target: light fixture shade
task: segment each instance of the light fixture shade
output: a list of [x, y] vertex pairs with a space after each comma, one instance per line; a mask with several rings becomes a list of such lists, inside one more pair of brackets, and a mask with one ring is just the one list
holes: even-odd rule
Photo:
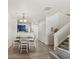
[[24, 18], [24, 22], [27, 22], [26, 18], [25, 20]]
[[23, 22], [23, 20], [18, 20], [21, 22]]

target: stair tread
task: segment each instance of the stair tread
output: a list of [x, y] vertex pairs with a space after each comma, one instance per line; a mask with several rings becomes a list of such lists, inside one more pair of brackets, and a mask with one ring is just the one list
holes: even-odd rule
[[69, 37], [67, 37], [65, 41], [68, 42], [69, 42]]
[[63, 42], [64, 45], [69, 45], [69, 42]]
[[58, 47], [63, 48], [69, 50], [69, 46], [65, 45], [61, 45]]

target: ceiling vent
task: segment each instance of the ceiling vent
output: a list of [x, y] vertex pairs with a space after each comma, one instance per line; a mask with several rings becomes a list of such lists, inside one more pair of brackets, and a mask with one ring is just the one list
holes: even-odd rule
[[53, 8], [51, 7], [45, 7], [44, 10], [47, 11], [51, 10]]

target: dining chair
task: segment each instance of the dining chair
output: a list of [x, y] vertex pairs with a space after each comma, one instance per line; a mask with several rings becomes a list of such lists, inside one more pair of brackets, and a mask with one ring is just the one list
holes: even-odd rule
[[33, 35], [31, 35], [27, 37], [29, 40], [29, 47], [31, 50], [31, 47], [36, 47], [35, 42], [36, 44], [35, 40], [35, 36]]
[[17, 38], [13, 41], [12, 45], [13, 49], [19, 50], [20, 48], [20, 39], [19, 41], [20, 37], [15, 37]]
[[20, 53], [23, 53], [21, 52], [26, 51], [28, 54], [29, 50], [29, 40], [25, 37], [21, 37], [20, 40]]

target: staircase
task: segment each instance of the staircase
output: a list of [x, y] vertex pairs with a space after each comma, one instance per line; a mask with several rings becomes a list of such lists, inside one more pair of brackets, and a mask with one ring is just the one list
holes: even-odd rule
[[70, 59], [69, 46], [69, 37], [67, 37], [66, 40], [64, 40], [58, 47], [57, 46], [55, 51], [51, 51], [49, 52], [51, 59]]
[[70, 59], [70, 55], [69, 48], [69, 37], [67, 37], [56, 49], [55, 51], [57, 55], [58, 56], [62, 59]]
[[63, 49], [69, 50], [69, 37], [67, 37], [66, 40], [63, 41], [58, 47], [62, 48]]
[[55, 58], [53, 59], [70, 59], [70, 55], [69, 46], [69, 36], [70, 32], [69, 34], [70, 30], [69, 27], [70, 29], [69, 25], [70, 27], [69, 23], [67, 24], [57, 32], [54, 34], [54, 51], [51, 51], [49, 52], [51, 59]]

